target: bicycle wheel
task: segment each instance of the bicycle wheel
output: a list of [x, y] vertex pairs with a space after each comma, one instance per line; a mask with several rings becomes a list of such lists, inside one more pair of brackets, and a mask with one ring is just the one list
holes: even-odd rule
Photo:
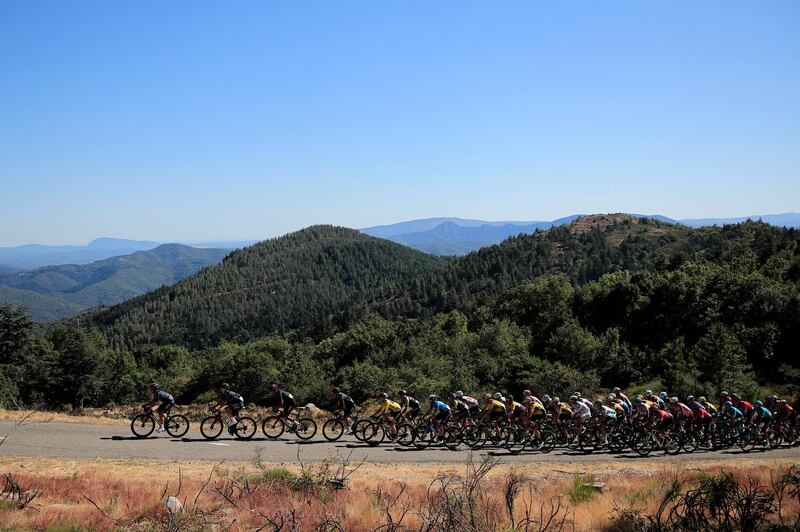
[[166, 420], [165, 428], [168, 434], [176, 438], [180, 438], [188, 432], [189, 428], [189, 419], [182, 415], [175, 415], [173, 416], [169, 416]]
[[156, 429], [156, 423], [152, 416], [147, 414], [139, 414], [132, 420], [130, 425], [132, 433], [138, 438], [146, 438]]
[[246, 440], [252, 439], [257, 430], [257, 423], [253, 418], [247, 417], [239, 417], [236, 425], [234, 431], [236, 438]]
[[269, 416], [262, 421], [262, 432], [267, 438], [276, 439], [284, 433], [286, 427], [282, 419], [278, 416]]
[[396, 439], [396, 443], [400, 445], [405, 447], [409, 446], [413, 443], [414, 439], [414, 434], [415, 430], [413, 425], [405, 423], [400, 425], [397, 430]]
[[360, 441], [364, 441], [364, 429], [373, 422], [369, 419], [361, 419], [354, 422], [351, 428], [355, 438]]
[[446, 428], [443, 435], [443, 441], [446, 448], [452, 451], [456, 451], [461, 442], [460, 438], [460, 434], [458, 431], [454, 431], [448, 428]]
[[482, 448], [486, 442], [484, 431], [481, 427], [475, 425], [471, 425], [462, 430], [462, 441], [467, 445], [474, 450]]
[[436, 430], [431, 426], [426, 426], [417, 429], [413, 443], [419, 450], [425, 449], [431, 446], [434, 442], [436, 438]]
[[325, 439], [332, 442], [340, 439], [345, 432], [346, 428], [344, 422], [339, 419], [332, 419], [325, 422], [322, 427], [322, 434]]
[[302, 418], [297, 421], [299, 425], [296, 430], [296, 434], [299, 439], [304, 440], [309, 440], [314, 437], [317, 431], [317, 426], [313, 419], [309, 418]]
[[376, 446], [383, 442], [386, 436], [386, 433], [381, 423], [377, 422], [370, 422], [363, 430], [362, 434], [364, 442], [372, 446]]
[[210, 416], [202, 420], [200, 427], [201, 434], [207, 439], [216, 439], [222, 432], [225, 425], [217, 416]]
[[539, 445], [538, 450], [543, 453], [548, 453], [552, 451], [555, 447], [557, 443], [557, 437], [555, 433], [551, 431], [547, 430], [545, 431], [541, 431], [541, 440]]

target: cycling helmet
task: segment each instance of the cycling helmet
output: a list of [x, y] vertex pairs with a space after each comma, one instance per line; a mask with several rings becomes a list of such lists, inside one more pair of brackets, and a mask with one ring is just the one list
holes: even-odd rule
[[221, 389], [226, 389], [230, 388], [230, 385], [226, 382], [224, 382], [219, 385], [220, 390]]
[[763, 404], [761, 400], [757, 400], [754, 402], [754, 406], [759, 408], [763, 406]]
[[496, 392], [493, 396], [494, 399], [497, 400], [502, 400], [503, 397], [501, 393], [500, 392]]
[[523, 397], [527, 397], [532, 395], [532, 394], [531, 390], [526, 389], [525, 391], [524, 389], [522, 393]]
[[512, 402], [514, 399], [513, 395], [509, 394], [505, 396], [505, 401], [508, 402]]
[[641, 403], [643, 401], [643, 397], [640, 395], [638, 395], [634, 397], [634, 403], [637, 404]]
[[707, 402], [705, 396], [701, 396], [698, 398], [698, 402], [703, 403]]
[[273, 391], [274, 391], [278, 390], [278, 386], [277, 383], [273, 383], [269, 385], [269, 389]]
[[401, 396], [405, 396], [407, 392], [405, 390], [401, 389], [400, 391], [399, 389], [398, 395]]
[[741, 399], [738, 393], [732, 393], [731, 396], [733, 399], [737, 399], [737, 400]]
[[433, 394], [432, 394], [428, 396], [428, 401], [433, 402], [437, 400], [438, 399], [437, 395]]
[[720, 396], [721, 397], [725, 397], [729, 395], [727, 391], [721, 391]]
[[455, 397], [460, 399], [461, 398], [463, 397], [464, 393], [463, 391], [459, 390], [458, 390], [454, 392]]
[[574, 396], [578, 398], [582, 397], [581, 396], [581, 393], [577, 391], [573, 393], [573, 397]]
[[340, 393], [340, 391], [341, 391], [339, 387], [334, 387], [331, 389], [331, 393], [336, 394]]
[[578, 397], [574, 395], [573, 395], [569, 397], [569, 402], [576, 402], [578, 401]]
[[381, 392], [377, 394], [378, 399], [379, 398], [384, 399], [388, 398], [388, 394], [384, 392]]
[[549, 395], [546, 394], [542, 396], [542, 400], [545, 402], [549, 402], [551, 399]]
[[618, 387], [614, 387], [612, 391], [612, 393], [616, 394], [621, 392], [622, 390]]
[[491, 394], [487, 393], [484, 395], [484, 399], [486, 400], [490, 400], [492, 398]]
[[642, 395], [646, 396], [649, 396], [653, 394], [652, 390], [645, 390], [644, 394]]
[[694, 396], [690, 395], [689, 394], [686, 398], [687, 403], [690, 403], [695, 401], [695, 400]]
[[659, 397], [663, 399], [667, 397], [668, 395], [666, 391], [662, 391], [659, 393]]
[[602, 400], [599, 400], [599, 399], [594, 402], [595, 406], [601, 407], [603, 404]]
[[725, 400], [723, 404], [724, 407], [732, 407], [733, 405], [731, 401], [729, 400]]
[[151, 389], [159, 390], [159, 384], [155, 382], [150, 382], [148, 386]]
[[670, 398], [670, 402], [673, 403], [678, 403], [678, 397], [674, 397], [674, 396]]
[[615, 400], [617, 397], [616, 393], [611, 392], [607, 397], [608, 400]]

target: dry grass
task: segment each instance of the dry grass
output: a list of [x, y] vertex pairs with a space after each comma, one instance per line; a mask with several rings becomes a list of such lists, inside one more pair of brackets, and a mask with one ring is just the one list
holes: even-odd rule
[[[498, 465], [479, 475], [476, 471], [482, 464], [469, 467], [413, 464], [403, 465], [367, 465], [356, 471], [345, 489], [334, 489], [323, 480], [336, 475], [336, 464], [319, 465], [252, 463], [222, 464], [131, 461], [78, 461], [0, 458], [0, 472], [12, 474], [23, 489], [39, 492], [31, 507], [21, 510], [5, 505], [0, 506], [0, 529], [42, 529], [59, 526], [101, 530], [124, 529], [208, 529], [213, 523], [232, 524], [231, 530], [276, 529], [282, 522], [284, 530], [311, 530], [326, 519], [350, 530], [397, 530], [392, 523], [415, 529], [450, 512], [467, 522], [450, 522], [453, 527], [476, 530], [504, 527], [523, 529], [520, 523], [544, 521], [559, 507], [557, 522], [570, 530], [596, 530], [609, 527], [616, 508], [631, 508], [643, 513], [654, 513], [665, 490], [676, 479], [689, 482], [697, 475], [694, 467], [678, 469], [651, 464], [615, 469], [612, 464], [555, 466], [543, 464], [528, 466]], [[726, 468], [742, 478], [749, 477], [766, 486], [785, 463], [764, 467], [726, 462]], [[568, 495], [579, 477], [606, 484], [603, 491], [572, 503]], [[169, 522], [163, 499], [171, 495], [180, 498], [187, 511], [179, 522]], [[464, 495], [469, 488], [475, 490], [474, 501], [481, 520], [469, 525], [467, 505], [453, 513], [452, 502], [470, 500]], [[797, 499], [788, 500], [782, 511], [787, 515], [800, 513]], [[720, 470], [716, 464], [700, 468], [711, 473]], [[511, 513], [505, 496], [513, 491]], [[311, 479], [305, 483], [296, 481], [303, 478]]]

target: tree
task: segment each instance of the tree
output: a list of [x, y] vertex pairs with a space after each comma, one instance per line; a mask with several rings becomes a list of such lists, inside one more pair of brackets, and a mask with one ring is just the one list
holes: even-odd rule
[[696, 363], [700, 373], [700, 378], [718, 396], [722, 390], [739, 393], [744, 397], [754, 397], [756, 385], [751, 368], [746, 359], [746, 353], [736, 336], [725, 326], [719, 323], [714, 323], [708, 331], [697, 343], [692, 350], [691, 357]]

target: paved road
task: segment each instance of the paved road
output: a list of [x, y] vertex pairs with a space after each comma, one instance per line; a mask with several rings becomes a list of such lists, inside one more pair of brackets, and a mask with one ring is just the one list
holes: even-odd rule
[[[252, 460], [257, 449], [261, 449], [263, 460], [275, 462], [294, 462], [299, 448], [303, 461], [321, 460], [337, 454], [353, 452], [353, 458], [361, 459], [365, 455], [368, 462], [377, 463], [407, 462], [414, 463], [463, 463], [468, 455], [466, 450], [455, 451], [428, 449], [420, 451], [386, 445], [371, 447], [351, 439], [332, 443], [319, 438], [307, 443], [299, 443], [291, 437], [276, 441], [256, 437], [249, 441], [240, 441], [226, 437], [210, 442], [202, 438], [198, 430], [191, 430], [184, 438], [175, 439], [163, 434], [141, 440], [134, 438], [127, 426], [117, 426], [63, 423], [32, 423], [18, 426], [12, 421], [0, 421], [0, 455], [71, 458], [136, 458], [178, 460]], [[605, 453], [585, 454], [559, 450], [546, 454], [535, 453], [513, 456], [502, 449], [493, 453], [507, 462], [599, 462], [612, 459], [612, 455]], [[766, 452], [754, 452], [745, 455], [737, 450], [714, 452], [683, 453], [668, 459], [679, 460], [708, 458], [722, 460], [745, 456], [749, 459], [800, 459], [800, 447]], [[628, 455], [627, 459], [637, 461], [653, 459]], [[625, 460], [627, 456], [613, 455], [614, 460]], [[478, 454], [486, 454], [494, 451], [482, 451]]]

